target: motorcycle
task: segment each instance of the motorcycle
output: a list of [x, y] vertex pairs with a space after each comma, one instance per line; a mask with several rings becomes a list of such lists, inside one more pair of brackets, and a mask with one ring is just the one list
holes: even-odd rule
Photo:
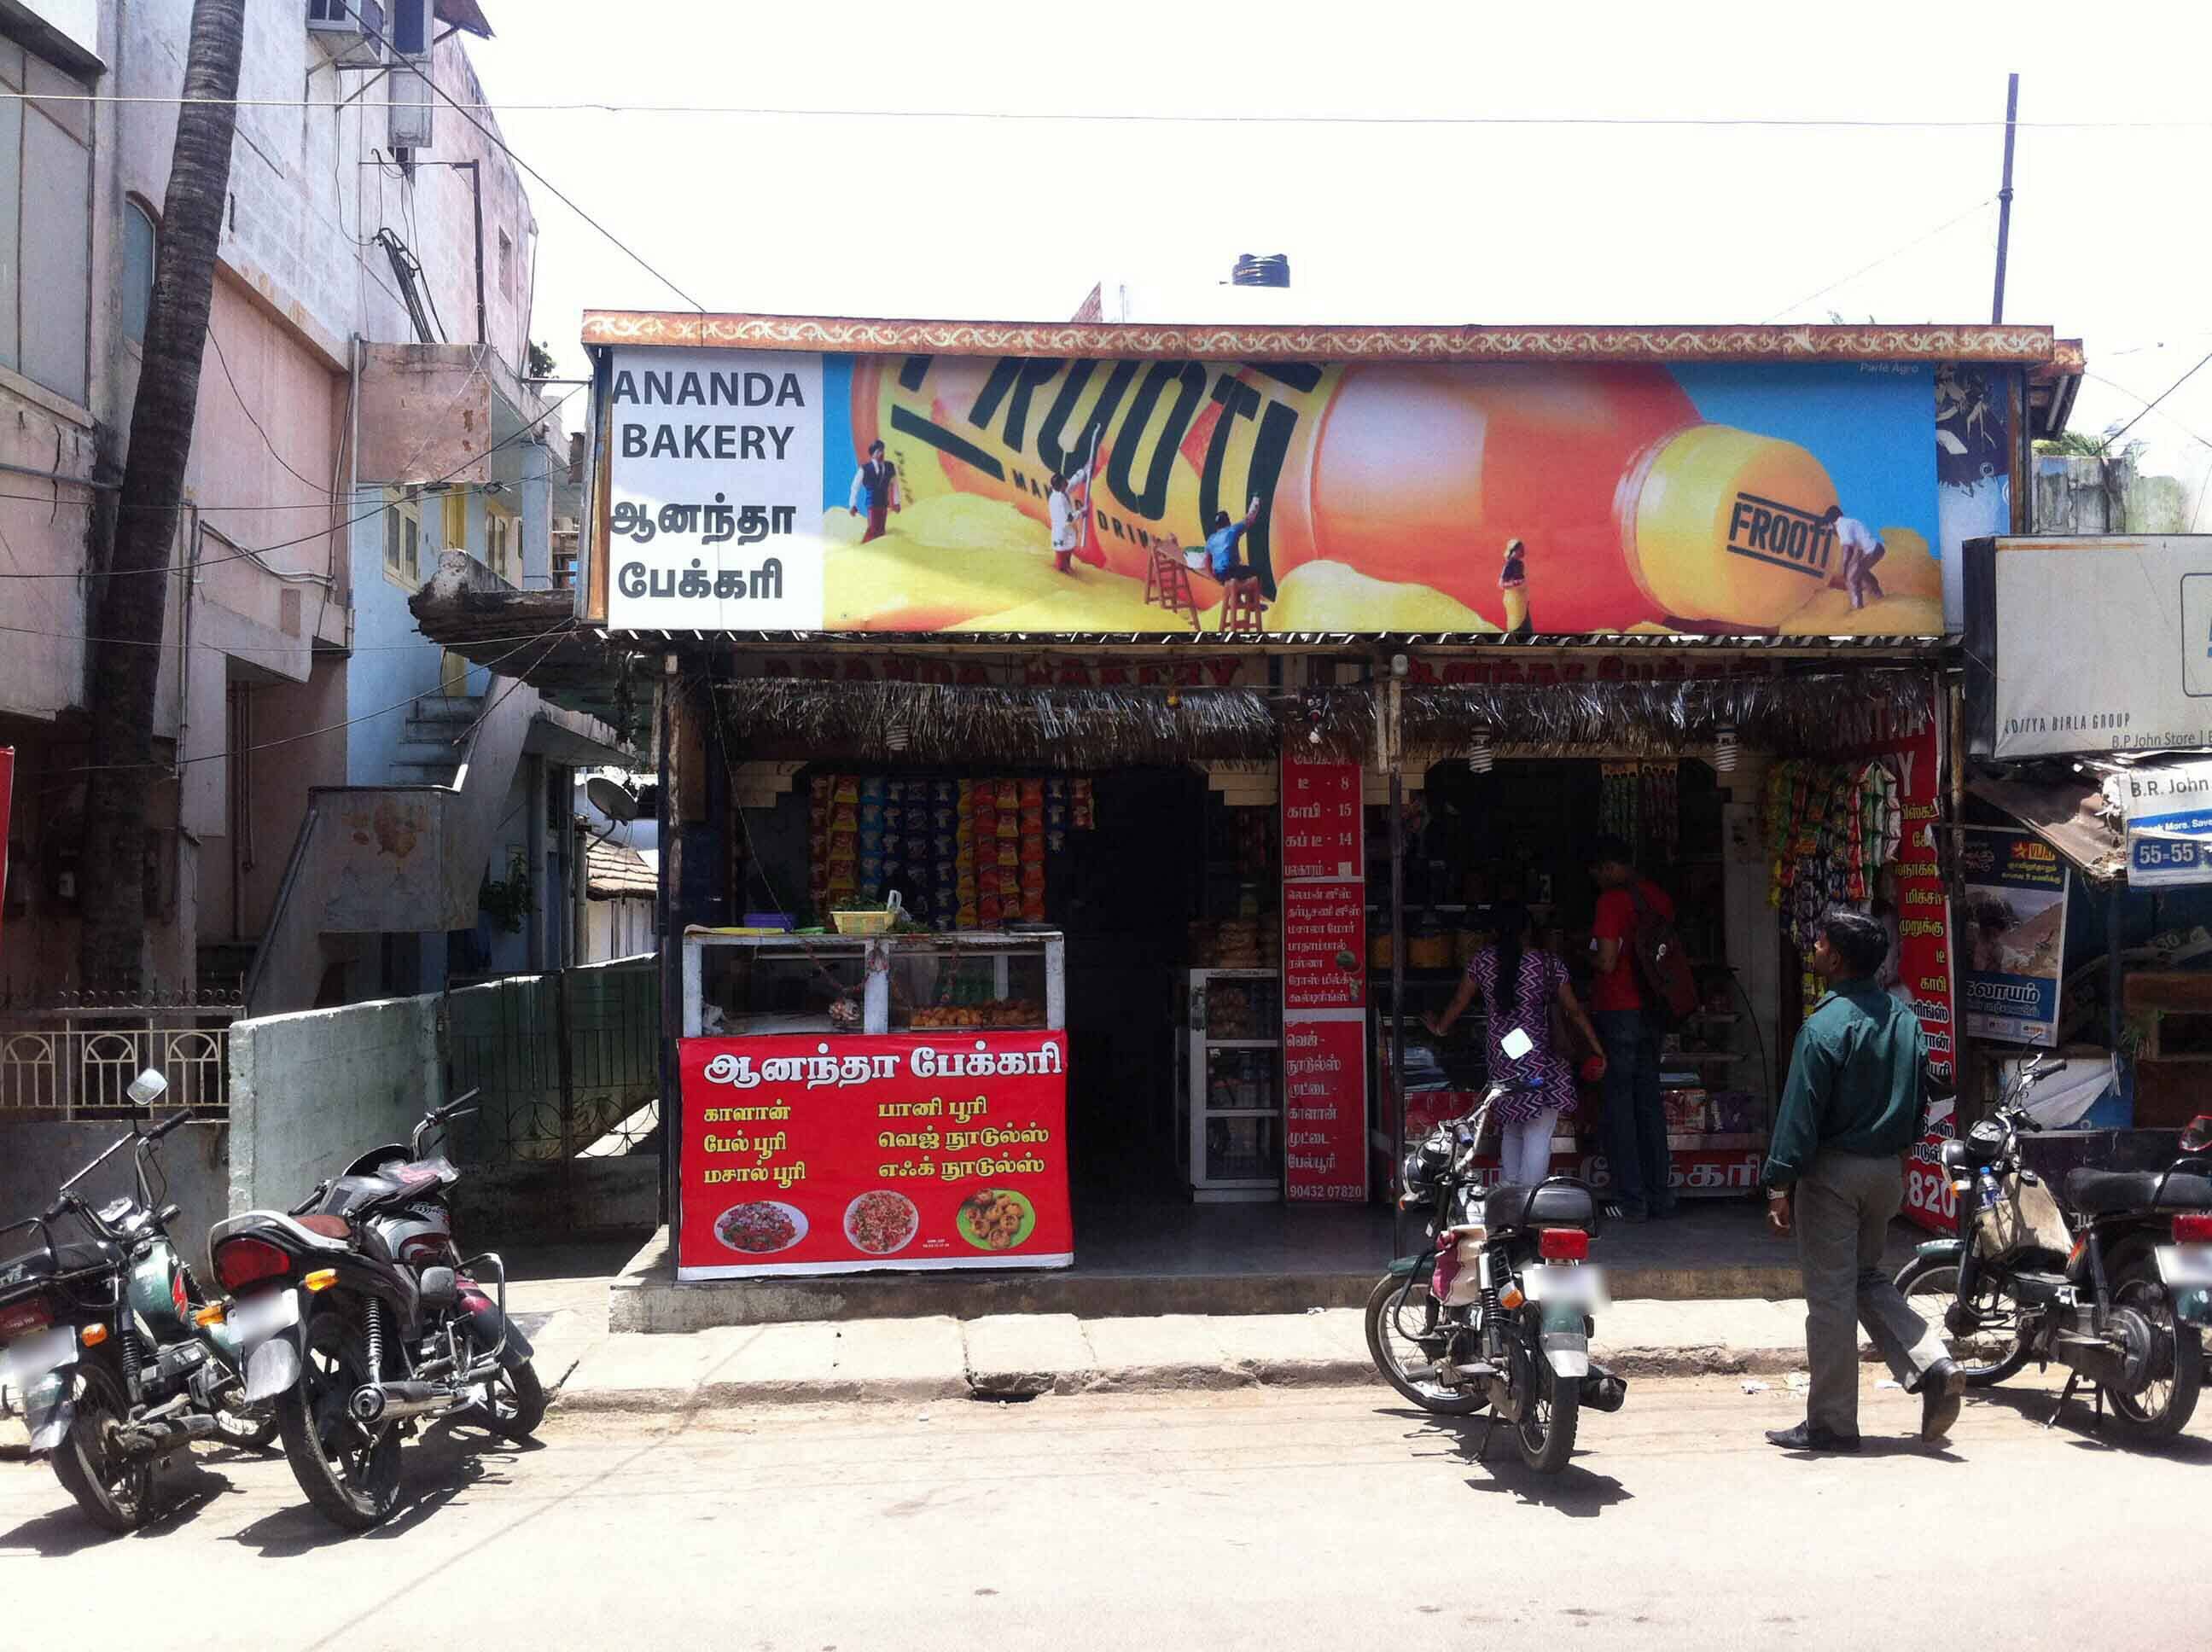
[[[149, 1130], [132, 1127], [63, 1184], [53, 1203], [40, 1215], [0, 1228], [0, 1234], [33, 1230], [38, 1248], [0, 1261], [0, 1392], [19, 1395], [33, 1455], [50, 1455], [57, 1477], [90, 1520], [112, 1532], [133, 1531], [149, 1517], [153, 1474], [158, 1461], [205, 1437], [248, 1448], [265, 1445], [276, 1430], [273, 1412], [246, 1401], [235, 1342], [217, 1319], [167, 1230], [180, 1212], [156, 1187], [155, 1145], [191, 1116], [181, 1111]], [[131, 1148], [134, 1192], [94, 1207], [76, 1187], [125, 1147]], [[150, 1108], [167, 1091], [166, 1080], [149, 1069], [133, 1080], [127, 1091], [135, 1104]], [[56, 1240], [53, 1225], [72, 1217], [92, 1237]]]
[[[505, 1267], [493, 1252], [464, 1259], [455, 1245], [447, 1198], [459, 1175], [447, 1157], [424, 1156], [430, 1135], [469, 1109], [472, 1090], [420, 1119], [407, 1146], [383, 1145], [360, 1156], [288, 1212], [254, 1211], [216, 1224], [210, 1235], [214, 1266], [230, 1298], [226, 1313], [244, 1355], [247, 1399], [273, 1400], [286, 1455], [307, 1499], [332, 1523], [356, 1531], [381, 1524], [398, 1503], [401, 1442], [426, 1424], [471, 1407], [499, 1436], [520, 1442], [534, 1435], [547, 1406], [526, 1337], [507, 1319]], [[477, 1273], [491, 1276], [495, 1295], [477, 1283]]]
[[2122, 1431], [2145, 1441], [2172, 1436], [2187, 1425], [2197, 1402], [2203, 1376], [2203, 1327], [2212, 1323], [2212, 1116], [2199, 1116], [2180, 1139], [2183, 1154], [2158, 1172], [2075, 1169], [2065, 1176], [2063, 1205], [2022, 1162], [2021, 1137], [2041, 1130], [2026, 1109], [2030, 1091], [2057, 1066], [2047, 1057], [2022, 1068], [1991, 1115], [1942, 1145], [1940, 1161], [1957, 1203], [1957, 1235], [1923, 1244], [1894, 1281], [1900, 1294], [1942, 1301], [1941, 1321], [1967, 1386], [2001, 1384], [2033, 1360], [2066, 1366], [2069, 1375], [2051, 1424], [2083, 1382], [2094, 1388], [2100, 1416], [2107, 1401]]
[[1626, 1403], [1626, 1380], [1589, 1359], [1595, 1313], [1607, 1304], [1601, 1272], [1586, 1260], [1598, 1223], [1591, 1189], [1571, 1177], [1550, 1176], [1536, 1186], [1480, 1187], [1474, 1163], [1493, 1107], [1506, 1096], [1537, 1086], [1495, 1082], [1471, 1116], [1443, 1123], [1408, 1154], [1402, 1170], [1401, 1208], [1432, 1212], [1427, 1229], [1433, 1249], [1396, 1260], [1370, 1294], [1364, 1315], [1368, 1347], [1378, 1370], [1400, 1394], [1431, 1412], [1457, 1417], [1491, 1412], [1481, 1454], [1499, 1423], [1508, 1424], [1522, 1460], [1536, 1473], [1557, 1473], [1571, 1457], [1582, 1409], [1615, 1412]]

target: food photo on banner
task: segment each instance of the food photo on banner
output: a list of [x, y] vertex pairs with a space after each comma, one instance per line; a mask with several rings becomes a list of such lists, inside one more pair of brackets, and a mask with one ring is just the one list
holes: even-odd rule
[[2002, 484], [1985, 467], [1991, 427], [1954, 370], [1920, 365], [1255, 363], [896, 355], [880, 357], [624, 346], [608, 351], [600, 414], [610, 469], [608, 623], [611, 629], [1006, 634], [1185, 631], [1219, 627], [1228, 598], [1249, 598], [1231, 629], [1270, 630], [1940, 635], [1944, 629], [1946, 525], [1971, 525]]
[[1067, 1192], [1065, 1036], [1054, 1031], [975, 1036], [781, 1036], [684, 1039], [679, 1045], [684, 1112], [678, 1278], [700, 1279], [890, 1270], [1063, 1267], [1073, 1264], [1073, 1236]]
[[1966, 902], [1960, 920], [1964, 1030], [1972, 1036], [2049, 1048], [2057, 1042], [2069, 883], [2067, 865], [2050, 847], [2035, 838], [2018, 834], [1968, 831], [1961, 847]]

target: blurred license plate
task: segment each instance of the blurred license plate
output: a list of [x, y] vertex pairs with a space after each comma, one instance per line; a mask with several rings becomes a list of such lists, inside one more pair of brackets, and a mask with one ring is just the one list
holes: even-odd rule
[[1595, 1310], [1608, 1304], [1602, 1270], [1598, 1266], [1537, 1265], [1525, 1269], [1522, 1277], [1523, 1292], [1531, 1301], [1563, 1303]]
[[2189, 1246], [2170, 1245], [2158, 1248], [2155, 1254], [2161, 1280], [2169, 1286], [2189, 1288], [2212, 1287], [2212, 1246]]
[[239, 1303], [228, 1315], [228, 1319], [240, 1344], [257, 1342], [296, 1323], [300, 1313], [295, 1292], [286, 1289]]

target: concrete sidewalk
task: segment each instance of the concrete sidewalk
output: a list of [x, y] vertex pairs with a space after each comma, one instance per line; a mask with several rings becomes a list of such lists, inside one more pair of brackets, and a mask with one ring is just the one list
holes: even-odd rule
[[[564, 1411], [670, 1412], [777, 1402], [942, 1400], [1266, 1387], [1327, 1387], [1381, 1382], [1365, 1347], [1363, 1314], [1351, 1309], [1269, 1315], [1179, 1315], [1087, 1319], [1046, 1314], [820, 1321], [719, 1327], [684, 1334], [611, 1333], [573, 1306], [556, 1312], [532, 1328], [540, 1373]], [[1803, 1303], [1735, 1298], [1696, 1302], [1622, 1301], [1600, 1317], [1595, 1357], [1629, 1376], [1733, 1374], [1780, 1382], [1804, 1367]]]

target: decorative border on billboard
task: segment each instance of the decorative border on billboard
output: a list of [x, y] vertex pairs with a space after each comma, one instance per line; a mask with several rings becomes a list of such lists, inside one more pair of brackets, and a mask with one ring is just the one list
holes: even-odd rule
[[931, 354], [1156, 359], [1617, 362], [1888, 361], [2049, 363], [2057, 351], [2051, 328], [2029, 325], [1559, 327], [1301, 326], [1261, 327], [1092, 323], [1006, 323], [867, 319], [695, 313], [589, 311], [581, 337], [586, 345], [641, 345], [881, 354]]

